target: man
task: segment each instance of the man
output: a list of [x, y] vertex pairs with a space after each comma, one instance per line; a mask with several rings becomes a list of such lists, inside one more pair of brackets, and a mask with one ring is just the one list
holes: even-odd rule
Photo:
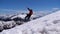
[[32, 9], [28, 8], [26, 8], [30, 11], [29, 12], [25, 18], [25, 20], [28, 19], [28, 21], [33, 13]]

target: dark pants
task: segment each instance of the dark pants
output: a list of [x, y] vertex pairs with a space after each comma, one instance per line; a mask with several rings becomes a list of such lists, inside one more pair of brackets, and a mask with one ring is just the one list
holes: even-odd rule
[[28, 14], [27, 15], [25, 18], [25, 20], [28, 19], [29, 20], [31, 16], [32, 15]]

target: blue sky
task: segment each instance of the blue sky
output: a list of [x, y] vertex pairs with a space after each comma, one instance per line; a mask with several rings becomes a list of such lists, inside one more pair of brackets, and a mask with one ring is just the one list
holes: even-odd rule
[[[5, 11], [1, 10], [2, 9], [6, 10], [4, 9], [6, 9], [19, 10], [27, 10], [27, 7], [32, 8], [32, 9], [37, 11], [40, 10], [51, 10], [53, 8], [60, 8], [60, 0], [0, 0], [0, 8], [0, 13], [8, 13], [9, 11]], [[13, 13], [15, 11], [10, 11], [11, 12]]]

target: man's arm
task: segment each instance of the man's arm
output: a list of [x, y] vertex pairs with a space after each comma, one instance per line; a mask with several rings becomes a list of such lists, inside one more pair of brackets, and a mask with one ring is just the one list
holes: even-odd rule
[[26, 9], [31, 10], [29, 8]]

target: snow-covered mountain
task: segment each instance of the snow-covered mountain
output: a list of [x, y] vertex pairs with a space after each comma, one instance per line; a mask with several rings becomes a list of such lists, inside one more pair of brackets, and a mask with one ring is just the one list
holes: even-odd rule
[[[13, 19], [19, 17], [17, 18], [21, 18], [24, 19], [26, 15], [26, 13], [19, 13], [21, 14], [17, 13], [19, 14], [7, 15], [0, 15], [0, 20], [3, 19], [7, 19], [8, 18]], [[44, 16], [43, 14], [40, 15], [34, 14], [31, 16], [31, 19], [36, 19], [36, 18]]]
[[48, 15], [35, 20], [33, 20], [29, 22], [15, 27], [11, 29], [2, 31], [0, 34], [60, 34], [60, 10], [56, 12]]
[[34, 14], [32, 15], [30, 20], [24, 20], [24, 19], [26, 15], [26, 13], [22, 13], [18, 14], [8, 15], [0, 15], [0, 31], [2, 31], [6, 29], [10, 29], [16, 26], [16, 25], [20, 25], [26, 22], [31, 21], [43, 16], [44, 15], [38, 15]]

